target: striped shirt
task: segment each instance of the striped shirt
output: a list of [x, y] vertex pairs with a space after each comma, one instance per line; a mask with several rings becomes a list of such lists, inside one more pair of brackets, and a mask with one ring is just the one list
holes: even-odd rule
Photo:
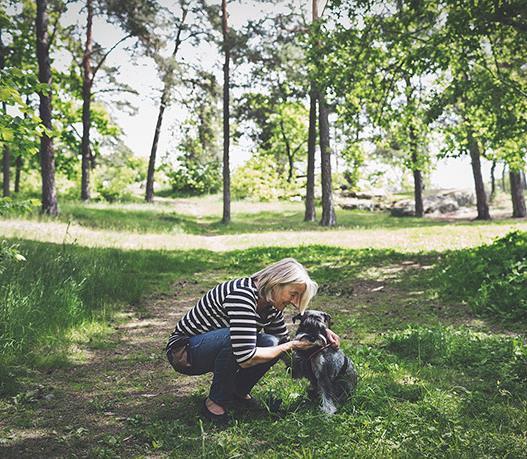
[[267, 333], [279, 337], [285, 337], [288, 333], [282, 313], [272, 307], [264, 312], [257, 312], [258, 293], [252, 279], [247, 277], [226, 282], [220, 284], [206, 293], [197, 303], [178, 323], [167, 344], [167, 350], [177, 338], [177, 334], [193, 336], [226, 327], [230, 328], [231, 342], [234, 356], [239, 364], [253, 357], [256, 351], [257, 333], [263, 330]]

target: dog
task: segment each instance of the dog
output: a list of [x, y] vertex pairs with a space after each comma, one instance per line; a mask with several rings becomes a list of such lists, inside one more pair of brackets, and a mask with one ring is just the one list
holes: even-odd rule
[[293, 378], [298, 379], [305, 377], [310, 381], [311, 386], [308, 393], [311, 399], [320, 398], [322, 412], [331, 415], [335, 413], [338, 405], [343, 403], [354, 391], [357, 384], [358, 376], [354, 363], [341, 350], [333, 348], [329, 343], [326, 332], [331, 323], [331, 316], [324, 312], [313, 310], [307, 310], [302, 315], [298, 314], [293, 319], [293, 323], [300, 319], [300, 323], [294, 340], [307, 340], [317, 345], [307, 350], [298, 350], [293, 353], [291, 369]]

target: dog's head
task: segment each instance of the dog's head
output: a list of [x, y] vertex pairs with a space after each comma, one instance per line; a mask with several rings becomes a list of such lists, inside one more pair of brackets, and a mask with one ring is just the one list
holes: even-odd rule
[[300, 319], [300, 324], [294, 339], [298, 340], [308, 340], [323, 346], [327, 344], [327, 338], [326, 331], [330, 326], [331, 320], [331, 316], [324, 312], [313, 310], [306, 310], [303, 314], [299, 314], [293, 317], [293, 323]]

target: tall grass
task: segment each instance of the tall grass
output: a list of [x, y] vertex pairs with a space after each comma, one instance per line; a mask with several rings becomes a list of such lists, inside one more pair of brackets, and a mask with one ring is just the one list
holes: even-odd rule
[[71, 327], [84, 321], [107, 315], [116, 303], [127, 303], [137, 301], [145, 285], [139, 281], [131, 282], [130, 270], [125, 261], [114, 251], [80, 251], [70, 247], [61, 248], [56, 246], [40, 244], [25, 244], [20, 251], [25, 260], [7, 262], [3, 270], [0, 288], [0, 355], [7, 360], [30, 354], [33, 349], [37, 348], [43, 349], [57, 347], [63, 342], [66, 331]]
[[464, 300], [472, 307], [475, 312], [488, 314], [500, 317], [507, 320], [527, 319], [527, 231], [512, 231], [505, 236], [496, 240], [492, 243], [473, 248], [449, 252], [445, 257], [439, 267], [439, 280], [443, 294], [448, 295], [458, 300]]

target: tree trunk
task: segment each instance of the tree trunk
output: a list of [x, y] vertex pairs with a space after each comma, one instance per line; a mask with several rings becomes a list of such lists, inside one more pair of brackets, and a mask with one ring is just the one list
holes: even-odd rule
[[145, 200], [150, 203], [153, 202], [154, 176], [156, 156], [157, 152], [158, 143], [160, 135], [164, 112], [166, 107], [167, 92], [165, 87], [162, 94], [158, 116], [150, 155], [147, 176], [146, 189]]
[[15, 167], [16, 167], [15, 172], [15, 178], [14, 191], [15, 193], [19, 193], [20, 189], [20, 184], [21, 172], [23, 163], [21, 155], [16, 158]]
[[304, 221], [315, 221], [316, 215], [314, 194], [315, 186], [315, 161], [317, 132], [317, 95], [313, 85], [312, 85], [310, 93], [310, 102], [309, 123], [308, 140], [307, 163], [307, 176], [306, 191], [305, 212]]
[[81, 167], [82, 176], [81, 179], [81, 200], [86, 201], [90, 199], [90, 167], [91, 157], [90, 138], [91, 116], [91, 95], [93, 80], [93, 74], [91, 61], [93, 49], [92, 31], [93, 17], [93, 5], [92, 0], [86, 0], [87, 12], [86, 39], [82, 63], [83, 71], [83, 79], [82, 94], [83, 98], [82, 119], [83, 130], [82, 134], [81, 153], [82, 162]]
[[505, 192], [506, 192], [506, 171], [507, 165], [508, 164], [504, 163], [502, 171], [502, 191]]
[[331, 159], [329, 129], [328, 110], [326, 106], [324, 93], [319, 92], [319, 121], [321, 161], [322, 202], [322, 211], [321, 226], [332, 226], [336, 225], [336, 217], [333, 204], [332, 192]]
[[7, 197], [10, 196], [10, 167], [11, 157], [10, 150], [7, 144], [4, 144], [3, 149], [3, 156], [2, 160], [3, 166], [3, 197]]
[[414, 185], [414, 190], [415, 212], [415, 217], [424, 217], [423, 191], [423, 182], [422, 171], [418, 169], [413, 169]]
[[293, 156], [294, 154], [291, 148], [291, 146], [285, 130], [285, 126], [282, 118], [280, 121], [280, 128], [283, 140], [285, 145], [285, 149], [286, 155], [288, 159], [288, 172], [287, 183], [291, 183], [293, 176], [294, 165]]
[[490, 199], [491, 203], [494, 200], [496, 191], [496, 184], [495, 171], [497, 163], [497, 161], [493, 160], [491, 168], [491, 190]]
[[488, 206], [487, 197], [485, 192], [483, 179], [481, 171], [480, 152], [478, 143], [471, 132], [468, 134], [469, 150], [474, 180], [475, 184], [475, 188], [477, 205], [477, 220], [489, 220], [491, 219]]
[[[2, 160], [3, 166], [3, 196], [7, 198], [10, 194], [10, 166], [11, 156], [9, 146], [4, 142], [3, 151], [3, 156]], [[5, 67], [5, 56], [6, 50], [4, 47], [2, 39], [2, 31], [0, 26], [0, 71]], [[2, 106], [4, 113], [8, 113], [7, 112], [6, 102], [2, 102]]]
[[[151, 149], [148, 168], [147, 177], [145, 198], [146, 202], [153, 202], [155, 164], [157, 153], [158, 144], [160, 136], [164, 113], [168, 100], [170, 88], [169, 80], [171, 80], [167, 74], [166, 77], [160, 102], [160, 106]], [[181, 35], [188, 11], [183, 8], [181, 22], [178, 30], [172, 55], [173, 60], [176, 56], [181, 42]]]
[[[412, 169], [414, 180], [414, 196], [415, 212], [415, 216], [420, 218], [424, 217], [423, 190], [423, 182], [422, 171], [418, 167], [418, 151], [417, 139], [415, 134], [414, 127], [410, 124], [409, 134], [411, 149], [411, 159]], [[407, 79], [407, 85], [409, 85], [409, 79]]]
[[520, 170], [521, 178], [522, 187], [525, 191], [527, 188], [527, 183], [525, 171], [522, 170], [521, 172]]
[[[58, 209], [55, 185], [55, 165], [52, 139], [48, 135], [52, 128], [52, 117], [51, 94], [46, 91], [39, 92], [40, 104], [39, 110], [42, 123], [46, 129], [41, 136], [39, 153], [41, 166], [42, 186], [42, 213], [48, 214], [54, 216], [58, 214]], [[39, 82], [44, 84], [51, 88], [51, 68], [49, 54], [49, 46], [47, 6], [47, 0], [37, 0], [36, 29], [36, 38], [37, 56], [39, 71]]]
[[223, 213], [222, 224], [228, 224], [231, 219], [231, 212], [230, 177], [230, 164], [229, 157], [230, 135], [230, 109], [229, 105], [230, 101], [230, 73], [229, 69], [230, 63], [230, 42], [228, 34], [227, 0], [222, 0], [222, 27], [223, 37], [224, 59], [223, 74], [224, 72], [223, 99]]
[[522, 179], [520, 171], [513, 171], [511, 170], [509, 174], [510, 178], [511, 191], [511, 195], [513, 207], [513, 218], [522, 218], [526, 217], [526, 207], [523, 188], [522, 185]]
[[[11, 153], [8, 144], [4, 142], [3, 149], [3, 155], [2, 159], [3, 169], [3, 197], [7, 197], [10, 196], [10, 173]], [[5, 103], [2, 103], [4, 114], [8, 111]]]

